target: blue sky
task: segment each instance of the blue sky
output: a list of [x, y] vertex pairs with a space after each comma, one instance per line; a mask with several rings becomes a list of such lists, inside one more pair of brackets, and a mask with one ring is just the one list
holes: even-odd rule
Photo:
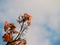
[[33, 18], [32, 19], [32, 23], [29, 30], [28, 29], [28, 34], [27, 32], [25, 39], [26, 37], [27, 43], [27, 45], [60, 45], [60, 0], [0, 0], [0, 45], [5, 45], [6, 43], [2, 41], [2, 36], [4, 33], [3, 29], [4, 23], [4, 21], [8, 20], [6, 21], [10, 22], [14, 22], [12, 23], [16, 24], [16, 25], [18, 29], [18, 25], [16, 21], [17, 17], [22, 14], [22, 15], [26, 12], [31, 14]]

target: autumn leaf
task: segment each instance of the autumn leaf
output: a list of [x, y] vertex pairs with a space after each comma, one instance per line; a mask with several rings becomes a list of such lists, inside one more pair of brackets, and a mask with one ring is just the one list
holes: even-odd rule
[[7, 42], [11, 42], [12, 41], [12, 37], [11, 33], [8, 33], [4, 34], [2, 38], [3, 38], [3, 41]]
[[24, 18], [25, 16], [26, 20], [31, 20], [32, 18], [32, 16], [30, 14], [26, 13], [24, 13]]
[[16, 26], [12, 23], [9, 24], [10, 30], [11, 32], [12, 30], [12, 32], [17, 34], [19, 32], [16, 30]]
[[30, 26], [31, 22], [32, 16], [27, 13], [24, 13], [24, 17], [25, 17], [27, 21], [27, 25]]
[[26, 45], [26, 40], [22, 39], [20, 43], [20, 45]]
[[27, 21], [27, 25], [30, 26], [31, 25], [31, 21]]
[[15, 23], [9, 23], [9, 27], [12, 29], [13, 29], [17, 27], [13, 24]]
[[13, 33], [18, 34], [19, 33], [16, 29], [15, 27], [13, 30]]
[[5, 33], [6, 31], [9, 27], [9, 23], [6, 21], [5, 20], [4, 29]]
[[16, 45], [16, 42], [13, 42], [12, 45]]

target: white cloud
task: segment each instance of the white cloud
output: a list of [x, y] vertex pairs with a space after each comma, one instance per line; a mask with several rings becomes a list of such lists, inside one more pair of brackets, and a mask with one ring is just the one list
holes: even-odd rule
[[[60, 16], [57, 16], [60, 14], [58, 14], [60, 10], [58, 9], [60, 9], [59, 6], [60, 8], [59, 3], [60, 5], [59, 0], [6, 0], [7, 3], [2, 3], [1, 9], [5, 10], [3, 11], [5, 12], [0, 12], [0, 16], [1, 14], [0, 19], [1, 20], [3, 21], [8, 20], [10, 22], [12, 22], [13, 20], [14, 24], [17, 17], [18, 16], [21, 14], [24, 14], [22, 13], [27, 12], [31, 14], [33, 18], [32, 19], [32, 26], [31, 24], [32, 28], [32, 29], [28, 31], [26, 39], [27, 37], [28, 41], [27, 39], [28, 43], [27, 45], [50, 45], [50, 43], [48, 39], [44, 40], [43, 41], [43, 37], [47, 35], [48, 34], [49, 36], [48, 32], [44, 31], [43, 28], [40, 27], [41, 23], [43, 26], [44, 23], [48, 23], [50, 27], [54, 28], [55, 29], [59, 28], [58, 27], [58, 23]], [[42, 43], [41, 41], [42, 39]]]

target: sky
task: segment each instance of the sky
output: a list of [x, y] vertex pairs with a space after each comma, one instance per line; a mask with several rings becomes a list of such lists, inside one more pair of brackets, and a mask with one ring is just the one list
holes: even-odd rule
[[26, 38], [27, 42], [27, 45], [60, 45], [60, 0], [0, 0], [0, 45], [5, 45], [6, 43], [7, 42], [3, 42], [2, 37], [4, 33], [4, 28], [3, 30], [4, 23], [7, 19], [8, 22], [10, 22], [14, 23], [17, 27], [18, 29], [18, 25], [16, 21], [16, 20], [19, 15], [23, 15], [25, 13], [30, 13], [28, 14], [32, 15], [32, 22], [31, 26], [30, 26], [25, 38]]

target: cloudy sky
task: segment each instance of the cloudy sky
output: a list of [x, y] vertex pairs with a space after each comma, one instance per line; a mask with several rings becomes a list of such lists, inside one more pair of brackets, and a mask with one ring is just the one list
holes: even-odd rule
[[28, 31], [26, 35], [27, 43], [27, 45], [60, 45], [60, 0], [0, 0], [0, 45], [5, 45], [6, 43], [7, 42], [3, 42], [2, 37], [2, 36], [4, 33], [3, 27], [4, 25], [4, 21], [8, 20], [6, 21], [11, 22], [12, 22], [17, 25], [18, 25], [16, 21], [17, 17], [22, 14], [22, 15], [26, 12], [32, 15], [33, 19], [32, 17], [32, 23], [29, 30]]

